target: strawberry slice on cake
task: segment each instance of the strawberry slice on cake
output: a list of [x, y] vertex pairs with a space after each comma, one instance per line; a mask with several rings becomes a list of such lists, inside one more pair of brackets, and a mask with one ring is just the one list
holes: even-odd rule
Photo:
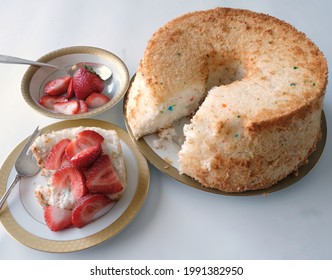
[[102, 155], [95, 161], [91, 168], [87, 170], [86, 175], [87, 183], [87, 187], [91, 193], [95, 193], [112, 194], [121, 192], [123, 188], [118, 176], [114, 170], [111, 160], [108, 155]]
[[96, 127], [76, 127], [74, 128], [68, 128], [42, 135], [36, 138], [30, 149], [33, 151], [38, 163], [43, 169], [42, 175], [49, 177], [47, 186], [38, 186], [35, 191], [35, 196], [37, 200], [43, 208], [46, 225], [53, 231], [61, 230], [71, 226], [82, 227], [88, 223], [94, 221], [97, 213], [111, 203], [120, 199], [127, 185], [125, 165], [119, 138], [114, 130], [107, 130]]
[[45, 169], [50, 170], [54, 170], [59, 169], [59, 168], [70, 164], [70, 163], [66, 154], [65, 155], [65, 150], [70, 143], [72, 141], [66, 138], [61, 140], [55, 145], [53, 147], [49, 153], [47, 157], [45, 165]]
[[87, 224], [90, 223], [101, 215], [101, 211], [105, 209], [108, 205], [112, 203], [112, 200], [108, 196], [101, 194], [90, 194], [81, 198], [72, 212], [72, 222], [75, 227], [81, 228]]
[[46, 206], [44, 210], [44, 218], [47, 225], [52, 231], [57, 231], [62, 230], [72, 225], [72, 210], [62, 209], [56, 206]]
[[[69, 195], [74, 204], [82, 197], [88, 193], [88, 190], [86, 186], [86, 181], [83, 173], [74, 167], [66, 167], [58, 170], [53, 174], [50, 180], [50, 185], [56, 187], [60, 192], [60, 199], [65, 195]], [[74, 207], [69, 207], [72, 208]]]
[[66, 147], [65, 152], [67, 157], [75, 167], [83, 168], [84, 167], [89, 167], [98, 157], [102, 153], [102, 148], [101, 146], [104, 140], [104, 138], [98, 133], [92, 130], [85, 130], [77, 134], [76, 138], [70, 142], [68, 146]]

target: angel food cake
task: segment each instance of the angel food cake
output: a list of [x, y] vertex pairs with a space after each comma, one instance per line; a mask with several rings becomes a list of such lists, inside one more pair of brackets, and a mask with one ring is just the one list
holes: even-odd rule
[[112, 130], [107, 130], [96, 127], [75, 127], [52, 132], [38, 137], [34, 142], [30, 148], [33, 152], [39, 166], [43, 167], [42, 174], [49, 178], [46, 186], [38, 186], [35, 191], [35, 196], [37, 200], [44, 209], [44, 216], [46, 223], [51, 230], [58, 231], [73, 225], [80, 228], [91, 222], [97, 214], [113, 202], [119, 200], [125, 190], [127, 182], [126, 175], [125, 164], [119, 139], [116, 132]]
[[314, 43], [303, 34], [287, 23], [268, 15], [245, 10], [225, 8], [218, 8], [210, 10], [189, 13], [171, 21], [159, 29], [150, 39], [128, 94], [126, 106], [126, 119], [135, 139], [171, 126], [174, 121], [185, 116], [192, 116], [190, 124], [184, 126], [185, 141], [179, 153], [179, 172], [189, 175], [206, 187], [214, 188], [227, 192], [240, 192], [267, 188], [296, 170], [307, 161], [308, 156], [314, 151], [321, 134], [321, 119], [323, 100], [327, 83], [327, 63], [322, 53]]

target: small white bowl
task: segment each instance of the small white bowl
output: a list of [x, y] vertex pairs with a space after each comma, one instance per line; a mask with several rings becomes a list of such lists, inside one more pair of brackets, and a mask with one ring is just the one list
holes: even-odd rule
[[23, 97], [30, 106], [42, 114], [47, 116], [59, 119], [78, 119], [90, 117], [106, 111], [115, 105], [125, 94], [129, 85], [129, 74], [126, 66], [121, 59], [112, 53], [99, 48], [86, 46], [74, 46], [71, 47], [59, 49], [45, 55], [38, 59], [38, 61], [57, 65], [64, 68], [80, 62], [87, 62], [100, 63], [108, 66], [112, 70], [111, 85], [104, 89], [103, 93], [109, 97], [111, 101], [100, 107], [92, 109], [85, 113], [76, 114], [72, 115], [68, 115], [57, 113], [50, 109], [48, 109], [39, 104], [39, 100], [44, 95], [44, 87], [47, 82], [63, 76], [65, 76], [65, 74], [58, 70], [46, 67], [42, 67], [30, 66], [22, 78], [21, 89]]

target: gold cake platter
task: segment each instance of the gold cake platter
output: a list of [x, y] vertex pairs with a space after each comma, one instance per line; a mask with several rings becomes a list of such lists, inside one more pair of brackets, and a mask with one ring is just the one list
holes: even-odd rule
[[[309, 156], [307, 164], [301, 166], [295, 174], [291, 174], [270, 187], [265, 189], [255, 190], [250, 190], [238, 193], [236, 192], [226, 192], [219, 190], [205, 187], [191, 177], [184, 174], [180, 174], [177, 168], [177, 154], [180, 149], [180, 145], [177, 140], [173, 140], [174, 143], [165, 149], [159, 149], [154, 147], [153, 142], [159, 138], [157, 134], [145, 136], [137, 140], [133, 135], [128, 123], [126, 116], [126, 104], [128, 100], [128, 90], [124, 97], [123, 110], [124, 118], [127, 130], [131, 138], [136, 144], [141, 153], [148, 159], [148, 161], [163, 173], [180, 182], [188, 186], [199, 190], [221, 195], [234, 196], [244, 196], [263, 195], [284, 189], [292, 185], [304, 177], [317, 163], [325, 147], [327, 134], [327, 126], [324, 111], [322, 113], [322, 120], [321, 124], [322, 136], [318, 143], [317, 142], [316, 150]], [[182, 131], [183, 124], [187, 122], [186, 120], [179, 122], [173, 126], [177, 132]], [[133, 76], [130, 83], [129, 90], [133, 80], [135, 76]]]

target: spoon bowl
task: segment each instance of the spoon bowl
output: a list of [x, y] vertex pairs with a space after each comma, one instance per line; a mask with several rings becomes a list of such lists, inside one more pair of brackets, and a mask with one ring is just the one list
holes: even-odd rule
[[111, 78], [112, 74], [112, 70], [107, 66], [99, 63], [89, 62], [84, 62], [76, 64], [70, 66], [66, 69], [65, 70], [67, 71], [68, 75], [73, 76], [73, 75], [81, 66], [82, 68], [84, 64], [85, 65], [92, 67], [94, 71], [102, 80], [107, 81]]

